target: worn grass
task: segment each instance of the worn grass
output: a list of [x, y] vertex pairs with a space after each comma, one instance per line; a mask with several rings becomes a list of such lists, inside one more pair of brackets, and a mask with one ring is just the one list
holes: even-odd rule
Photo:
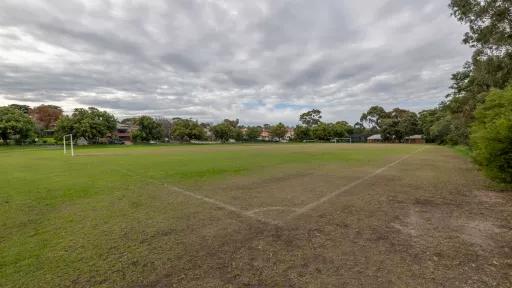
[[[167, 189], [164, 184], [184, 188], [243, 209], [251, 209], [278, 206], [300, 207], [421, 147], [415, 145], [276, 144], [272, 145], [243, 145], [91, 147], [77, 149], [77, 158], [65, 156], [58, 150], [17, 149], [5, 148], [0, 151], [0, 273], [0, 287], [131, 287], [167, 285], [190, 286], [260, 285], [285, 286], [293, 280], [286, 273], [270, 278], [262, 274], [245, 274], [246, 266], [237, 268], [236, 249], [251, 249], [252, 240], [239, 238], [250, 227], [261, 229], [278, 229]], [[228, 268], [222, 266], [230, 254], [235, 266]], [[287, 244], [278, 242], [273, 249], [285, 249]], [[283, 215], [261, 215], [279, 220]], [[310, 275], [313, 271], [306, 270], [294, 272]], [[295, 284], [314, 283], [312, 278]], [[222, 263], [220, 270], [210, 270]], [[282, 255], [281, 261], [287, 262], [287, 257]], [[269, 232], [258, 231], [259, 236]], [[252, 259], [256, 264], [262, 259]]]

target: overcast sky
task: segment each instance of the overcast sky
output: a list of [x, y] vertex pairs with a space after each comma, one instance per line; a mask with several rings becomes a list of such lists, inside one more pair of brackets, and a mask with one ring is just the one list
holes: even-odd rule
[[300, 113], [311, 108], [321, 108], [325, 121], [346, 120], [353, 122], [372, 105], [381, 105], [388, 109], [398, 106], [416, 111], [435, 106], [448, 91], [450, 75], [461, 67], [470, 57], [470, 49], [460, 44], [465, 28], [451, 18], [447, 0], [416, 1], [408, 0], [300, 0], [296, 1], [264, 0], [252, 1], [230, 0], [169, 0], [165, 1], [77, 0], [1, 0], [0, 5], [0, 105], [15, 103], [34, 105], [43, 103], [61, 105], [68, 113], [75, 107], [96, 106], [110, 111], [120, 118], [142, 114], [171, 117], [190, 117], [204, 121], [215, 121], [227, 118], [239, 118], [244, 124], [282, 123], [295, 124]]

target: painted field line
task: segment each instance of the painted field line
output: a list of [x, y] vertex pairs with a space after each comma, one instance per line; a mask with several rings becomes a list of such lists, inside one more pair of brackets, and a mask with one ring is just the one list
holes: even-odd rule
[[426, 149], [428, 147], [423, 147], [381, 168], [372, 173], [353, 182], [323, 197], [318, 200], [298, 209], [287, 217], [287, 221], [291, 219], [307, 212], [308, 211], [313, 209], [323, 203], [331, 199], [341, 193], [379, 174], [385, 170], [412, 156], [413, 154], [417, 153]]
[[202, 196], [175, 186], [172, 186], [154, 179], [146, 178], [131, 172], [127, 170], [116, 167], [116, 169], [124, 173], [134, 177], [144, 178], [146, 180], [163, 186], [170, 190], [201, 200], [223, 209], [234, 212], [240, 215], [258, 220], [259, 221], [267, 223], [267, 224], [280, 225], [283, 223], [271, 220], [255, 215], [249, 211], [245, 211], [236, 207], [208, 197]]

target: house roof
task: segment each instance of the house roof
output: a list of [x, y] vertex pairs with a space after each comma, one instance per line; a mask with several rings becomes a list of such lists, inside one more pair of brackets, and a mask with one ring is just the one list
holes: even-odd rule
[[367, 138], [369, 140], [382, 140], [382, 138], [380, 134], [376, 134], [374, 135], [373, 135]]

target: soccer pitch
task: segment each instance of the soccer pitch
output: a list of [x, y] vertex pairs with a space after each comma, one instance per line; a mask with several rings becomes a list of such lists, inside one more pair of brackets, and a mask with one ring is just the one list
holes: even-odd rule
[[512, 243], [510, 195], [489, 191], [487, 182], [470, 162], [445, 147], [424, 145], [350, 144], [248, 144], [244, 145], [194, 145], [103, 147], [79, 147], [75, 157], [64, 155], [62, 150], [38, 150], [3, 148], [0, 153], [0, 287], [7, 287], [240, 287], [257, 287], [402, 286], [417, 287], [428, 283], [433, 287], [460, 283], [487, 285], [494, 283], [510, 284], [510, 261], [512, 253], [505, 245]]

